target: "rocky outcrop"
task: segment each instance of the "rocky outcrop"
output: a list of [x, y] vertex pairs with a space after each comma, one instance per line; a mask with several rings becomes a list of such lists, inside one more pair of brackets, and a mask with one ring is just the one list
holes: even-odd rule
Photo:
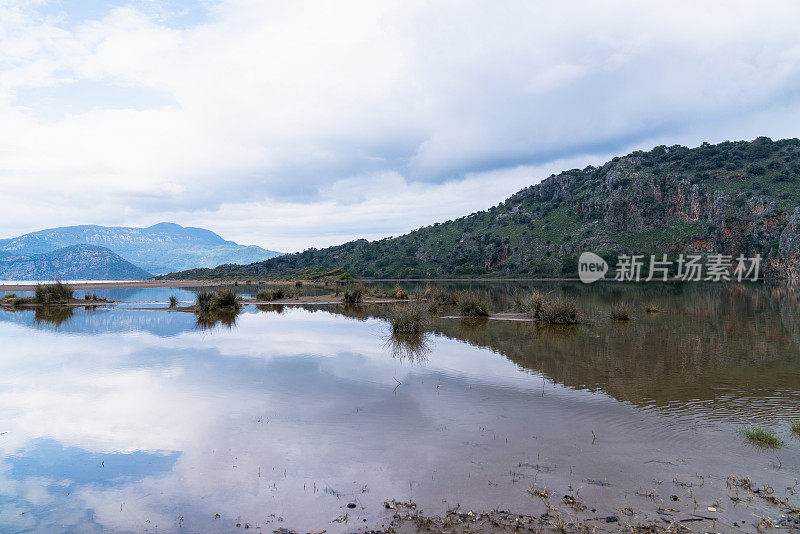
[[780, 234], [778, 254], [773, 260], [773, 269], [794, 278], [800, 277], [800, 207], [796, 207], [792, 213], [787, 223], [783, 228]]

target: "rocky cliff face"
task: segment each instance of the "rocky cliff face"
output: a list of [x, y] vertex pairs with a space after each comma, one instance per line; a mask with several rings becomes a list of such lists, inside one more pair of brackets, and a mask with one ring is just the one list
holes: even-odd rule
[[495, 207], [452, 221], [425, 227], [400, 237], [372, 242], [357, 241], [321, 250], [314, 249], [242, 267], [228, 266], [179, 276], [285, 276], [341, 268], [356, 276], [376, 277], [477, 276], [550, 276], [575, 275], [579, 253], [591, 250], [612, 261], [620, 254], [648, 254], [715, 253], [763, 257], [765, 274], [783, 276], [800, 273], [800, 139], [774, 141], [761, 137], [752, 142], [727, 142], [716, 145], [705, 144], [695, 148], [659, 146], [648, 152], [635, 152], [597, 167], [568, 170], [524, 189]]
[[24, 255], [9, 253], [0, 258], [0, 279], [11, 280], [26, 280], [111, 279], [142, 279], [151, 277], [151, 274], [137, 267], [106, 248], [89, 245], [75, 245], [44, 254]]
[[777, 272], [784, 273], [788, 276], [793, 277], [800, 277], [800, 207], [796, 207], [792, 213], [787, 223], [782, 229], [780, 234], [778, 252], [773, 259], [771, 265]]

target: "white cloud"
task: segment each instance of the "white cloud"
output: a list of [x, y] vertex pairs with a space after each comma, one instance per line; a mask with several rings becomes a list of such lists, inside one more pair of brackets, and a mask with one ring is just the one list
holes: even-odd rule
[[213, 228], [229, 238], [289, 251], [358, 237], [397, 234], [423, 224], [485, 208], [550, 173], [566, 158], [580, 167], [611, 155], [660, 142], [690, 144], [736, 138], [796, 136], [800, 109], [795, 88], [800, 80], [800, 5], [787, 1], [646, 3], [625, 1], [552, 3], [538, 2], [311, 2], [228, 1], [210, 5], [204, 18], [177, 27], [168, 14], [145, 3], [79, 15], [54, 3], [0, 2], [0, 200], [9, 210], [0, 227], [1, 236], [64, 223], [149, 224], [165, 219]]

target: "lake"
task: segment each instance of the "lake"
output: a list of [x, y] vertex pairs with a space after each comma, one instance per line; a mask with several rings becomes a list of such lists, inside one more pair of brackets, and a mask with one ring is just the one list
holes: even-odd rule
[[[800, 417], [800, 291], [780, 285], [665, 284], [617, 285], [538, 284], [546, 290], [574, 297], [588, 320], [574, 327], [544, 326], [525, 321], [434, 317], [425, 336], [413, 342], [392, 337], [387, 315], [391, 305], [246, 306], [233, 324], [199, 324], [194, 314], [138, 307], [164, 307], [171, 294], [188, 303], [195, 299], [192, 289], [93, 290], [122, 304], [56, 312], [0, 310], [0, 531], [135, 531], [227, 532], [238, 529], [352, 532], [387, 527], [395, 511], [384, 503], [412, 502], [427, 515], [454, 509], [482, 511], [496, 508], [534, 516], [548, 511], [544, 491], [565, 513], [605, 528], [604, 517], [615, 516], [621, 523], [664, 522], [665, 512], [713, 516], [719, 528], [754, 530], [762, 518], [786, 526], [786, 508], [763, 497], [770, 495], [799, 507], [800, 438], [789, 429]], [[537, 284], [490, 283], [470, 285], [486, 293], [493, 308], [505, 307], [515, 292]], [[740, 431], [755, 426], [773, 430], [784, 444], [776, 450], [749, 444]], [[609, 304], [626, 301], [633, 317], [624, 322], [608, 318]], [[731, 484], [731, 476], [752, 481], [758, 493]]]

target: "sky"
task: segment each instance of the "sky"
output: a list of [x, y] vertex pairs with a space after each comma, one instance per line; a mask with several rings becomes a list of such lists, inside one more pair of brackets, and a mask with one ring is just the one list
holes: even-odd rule
[[600, 164], [615, 156], [663, 144], [695, 145], [767, 136], [774, 139], [800, 136], [800, 3], [791, 0], [759, 1], [503, 1], [490, 0], [306, 1], [102, 1], [0, 0], [0, 239], [50, 227], [83, 224], [147, 226], [163, 221], [212, 229], [227, 239], [285, 252], [332, 245], [357, 238], [377, 239], [485, 209], [561, 170]]

